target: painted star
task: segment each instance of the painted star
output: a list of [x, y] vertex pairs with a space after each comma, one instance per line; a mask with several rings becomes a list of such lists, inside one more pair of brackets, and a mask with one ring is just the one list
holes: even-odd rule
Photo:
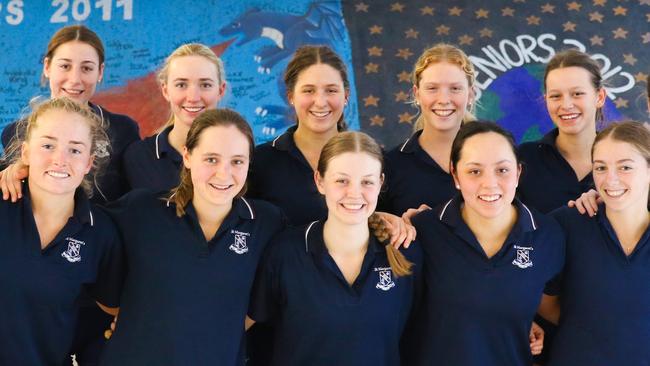
[[608, 1], [606, 0], [593, 0], [593, 5], [595, 6], [599, 6], [604, 7], [606, 2]]
[[362, 2], [360, 3], [355, 4], [355, 11], [358, 12], [366, 12], [367, 14], [369, 6], [366, 4]]
[[406, 48], [402, 49], [398, 49], [398, 53], [394, 56], [405, 59], [406, 60], [413, 55], [409, 48]]
[[374, 46], [372, 47], [367, 49], [368, 53], [368, 56], [376, 56], [381, 57], [382, 55], [383, 49], [376, 46]]
[[514, 0], [514, 3], [525, 3], [525, 0]]
[[378, 73], [378, 69], [379, 65], [371, 62], [365, 65], [365, 70], [366, 74], [374, 73]]
[[466, 34], [462, 35], [463, 36], [458, 37], [459, 44], [462, 45], [471, 45], [473, 41], [474, 38]]
[[614, 102], [614, 103], [616, 106], [616, 108], [628, 108], [628, 102], [626, 99], [622, 98], [617, 98]]
[[398, 81], [401, 82], [410, 82], [410, 78], [411, 74], [406, 71], [403, 71], [398, 74], [397, 73]]
[[533, 15], [530, 16], [526, 18], [528, 25], [540, 25], [541, 18]]
[[412, 115], [407, 112], [405, 112], [403, 113], [398, 115], [399, 117], [399, 123], [407, 123], [411, 124], [412, 119], [416, 116], [414, 115]]
[[515, 9], [508, 7], [506, 7], [501, 9], [502, 16], [514, 16]]
[[373, 25], [373, 26], [369, 28], [370, 34], [382, 34], [384, 28], [378, 25]]
[[429, 6], [425, 6], [425, 7], [420, 8], [421, 15], [434, 15], [434, 8]]
[[541, 7], [542, 14], [543, 13], [554, 13], [555, 6], [548, 3], [547, 3]]
[[410, 38], [417, 39], [419, 34], [419, 32], [414, 30], [415, 29], [411, 28], [406, 31], [405, 30], [405, 35], [407, 39]]
[[394, 94], [395, 96], [395, 100], [396, 102], [403, 101], [407, 101], [409, 96], [409, 94], [408, 94], [403, 91], [399, 91], [399, 92]]
[[619, 5], [611, 10], [613, 10], [615, 16], [620, 16], [618, 15], [625, 16], [627, 15], [627, 9]]
[[567, 31], [575, 32], [576, 24], [569, 21], [565, 22], [567, 23], [563, 23], [563, 26], [564, 32], [569, 32]]
[[390, 11], [395, 12], [401, 12], [403, 11], [405, 6], [402, 4], [398, 2], [391, 4], [391, 7]]
[[567, 4], [567, 9], [570, 10], [580, 11], [582, 4], [579, 3], [575, 1], [572, 2]]
[[650, 32], [646, 32], [645, 34], [641, 35], [642, 39], [642, 41], [645, 45], [645, 43], [650, 43]]
[[484, 28], [479, 31], [481, 39], [482, 38], [491, 38], [493, 33], [493, 31], [487, 28]]
[[638, 61], [631, 52], [628, 54], [623, 54], [624, 59], [624, 63], [634, 66], [637, 62]]
[[604, 38], [601, 37], [597, 35], [595, 35], [591, 37], [590, 40], [592, 46], [597, 45], [603, 46], [603, 44]]
[[363, 98], [365, 107], [372, 106], [378, 107], [378, 103], [380, 99], [381, 98], [374, 97], [372, 94], [365, 98]]
[[476, 19], [482, 19], [480, 18], [488, 19], [489, 13], [489, 11], [482, 8], [476, 11], [475, 10]]
[[451, 28], [444, 25], [439, 25], [441, 26], [436, 27], [436, 31], [437, 35], [448, 35]]
[[454, 8], [450, 8], [448, 9], [450, 17], [451, 16], [460, 16], [462, 12], [462, 9], [456, 6], [452, 7]]
[[381, 115], [374, 115], [370, 120], [370, 126], [383, 126], [383, 121], [384, 123], [385, 118], [380, 116]]
[[637, 82], [644, 82], [647, 80], [648, 76], [649, 75], [642, 72], [640, 72], [634, 75], [636, 83]]
[[603, 17], [605, 17], [600, 13], [596, 11], [596, 12], [589, 13], [589, 20], [592, 21], [596, 21], [600, 23], [604, 22], [603, 21]]
[[611, 32], [614, 34], [614, 39], [618, 39], [621, 38], [626, 39], [628, 31], [624, 30], [624, 29], [620, 27], [615, 30]]

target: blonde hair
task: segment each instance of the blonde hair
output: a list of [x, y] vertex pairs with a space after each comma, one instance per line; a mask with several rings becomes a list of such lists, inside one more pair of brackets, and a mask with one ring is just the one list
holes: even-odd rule
[[[192, 152], [198, 145], [201, 135], [207, 128], [221, 126], [227, 127], [234, 126], [246, 137], [249, 143], [249, 158], [252, 158], [254, 147], [254, 140], [253, 133], [249, 125], [243, 117], [233, 110], [227, 109], [215, 109], [206, 111], [197, 117], [192, 124], [188, 132], [185, 146], [188, 152]], [[168, 200], [175, 203], [177, 216], [182, 217], [185, 213], [185, 208], [193, 197], [194, 189], [191, 177], [191, 171], [183, 165], [180, 174], [180, 183], [176, 188], [172, 189]], [[246, 184], [242, 189], [235, 197], [240, 197], [244, 195], [246, 191]]]
[[[383, 172], [383, 156], [381, 148], [369, 135], [361, 132], [348, 131], [342, 132], [331, 138], [323, 148], [317, 166], [317, 170], [320, 175], [324, 177], [330, 161], [339, 155], [350, 152], [357, 152], [366, 154], [380, 162], [381, 170]], [[389, 244], [385, 246], [386, 248], [387, 258], [393, 273], [395, 277], [410, 275], [412, 272], [411, 268], [413, 264], [407, 260], [401, 252]], [[380, 241], [385, 242], [388, 238], [384, 225], [380, 218], [374, 213], [367, 222], [375, 235]]]
[[87, 123], [90, 128], [91, 150], [91, 156], [94, 156], [93, 163], [90, 173], [85, 176], [81, 184], [81, 186], [90, 198], [93, 192], [92, 185], [91, 174], [97, 177], [106, 163], [109, 155], [103, 151], [99, 154], [99, 150], [110, 149], [110, 141], [103, 126], [102, 120], [86, 105], [79, 104], [72, 100], [65, 97], [46, 99], [46, 100], [39, 102], [34, 101], [31, 106], [32, 112], [25, 118], [18, 121], [16, 125], [16, 132], [8, 146], [2, 159], [4, 164], [12, 164], [17, 163], [21, 160], [22, 143], [30, 140], [33, 130], [38, 127], [39, 118], [48, 112], [54, 110], [59, 110], [77, 114], [83, 118]]
[[[221, 59], [208, 47], [202, 44], [196, 43], [191, 43], [187, 44], [184, 44], [175, 49], [165, 60], [161, 68], [156, 75], [161, 88], [167, 81], [170, 65], [174, 59], [187, 56], [199, 56], [203, 57], [214, 64], [217, 70], [218, 82], [219, 86], [227, 81], [226, 80], [224, 65]], [[174, 124], [174, 118], [173, 113], [170, 112], [170, 116], [166, 123], [158, 130], [161, 131]]]
[[[444, 62], [459, 66], [466, 76], [470, 90], [474, 89], [475, 83], [475, 72], [474, 67], [465, 52], [459, 48], [450, 44], [443, 43], [439, 43], [423, 51], [415, 64], [411, 76], [411, 80], [414, 86], [418, 86], [421, 79], [421, 75], [426, 68], [433, 64]], [[474, 105], [471, 105], [469, 110], [464, 113], [463, 122], [467, 122], [476, 120], [474, 114]], [[419, 115], [414, 126], [414, 131], [421, 130], [424, 126], [423, 116]]]

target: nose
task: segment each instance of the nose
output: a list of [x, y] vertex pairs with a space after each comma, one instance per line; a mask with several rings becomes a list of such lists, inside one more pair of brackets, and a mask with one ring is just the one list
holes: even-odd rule
[[610, 168], [612, 169], [607, 169], [606, 178], [607, 181], [610, 182], [616, 182], [619, 180], [618, 171], [616, 168]]
[[60, 148], [56, 148], [53, 152], [51, 156], [52, 162], [55, 166], [65, 166], [67, 162], [67, 154], [65, 150]]
[[199, 86], [190, 86], [187, 88], [186, 97], [187, 101], [196, 101], [200, 100], [200, 95], [201, 95]]
[[496, 173], [488, 171], [486, 171], [483, 176], [482, 178], [483, 178], [481, 182], [483, 187], [492, 188], [496, 187], [498, 184], [498, 179]]
[[324, 91], [319, 91], [315, 93], [314, 100], [314, 105], [317, 106], [322, 107], [327, 105], [327, 97]]
[[220, 162], [222, 163], [217, 164], [214, 174], [215, 177], [220, 178], [227, 178], [230, 173], [230, 164], [224, 162]]
[[564, 109], [568, 109], [566, 110], [573, 108], [574, 104], [572, 99], [571, 96], [570, 96], [566, 95], [568, 96], [563, 96], [561, 100], [561, 107]]
[[347, 188], [347, 192], [346, 192], [348, 197], [361, 197], [361, 187], [360, 183], [350, 183]]
[[81, 82], [81, 71], [79, 67], [73, 67], [72, 66], [71, 71], [69, 74], [69, 81], [73, 82], [73, 83], [77, 84]]
[[444, 106], [450, 103], [449, 91], [444, 88], [441, 88], [441, 89], [437, 91], [437, 94], [436, 103]]

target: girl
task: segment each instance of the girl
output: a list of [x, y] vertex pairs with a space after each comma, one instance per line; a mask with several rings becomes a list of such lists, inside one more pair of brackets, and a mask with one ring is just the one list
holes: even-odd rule
[[194, 43], [181, 45], [167, 57], [158, 75], [163, 96], [170, 104], [171, 115], [169, 120], [158, 134], [132, 144], [124, 155], [124, 163], [129, 184], [133, 188], [146, 188], [156, 191], [168, 191], [178, 185], [179, 173], [182, 161], [182, 149], [185, 144], [188, 131], [195, 118], [207, 110], [215, 108], [225, 92], [226, 84], [223, 62], [206, 46]]
[[558, 332], [551, 352], [550, 365], [645, 365], [650, 359], [650, 352], [645, 345], [650, 344], [650, 293], [648, 285], [650, 266], [650, 213], [648, 209], [648, 191], [650, 184], [650, 131], [638, 121], [611, 125], [599, 133], [593, 145], [593, 174], [595, 185], [604, 203], [600, 205], [598, 217], [588, 217], [573, 209], [563, 208], [553, 213], [567, 235], [566, 265], [557, 290], [561, 290], [559, 298], [547, 298], [540, 310], [542, 315], [559, 324]]
[[106, 306], [116, 306], [121, 288], [121, 276], [123, 272], [121, 243], [113, 223], [106, 214], [88, 201], [87, 194], [93, 190], [89, 176], [103, 159], [97, 154], [99, 142], [107, 140], [101, 121], [90, 108], [70, 99], [63, 97], [50, 99], [37, 107], [19, 126], [23, 140], [14, 139], [10, 151], [19, 152], [12, 162], [26, 166], [30, 177], [21, 189], [25, 196], [16, 203], [0, 200], [0, 229], [3, 238], [0, 242], [0, 290], [3, 294], [0, 298], [0, 365], [57, 365], [70, 364], [68, 353], [72, 345], [82, 289]]
[[369, 136], [358, 132], [342, 132], [335, 136], [323, 147], [314, 177], [319, 192], [324, 195], [328, 210], [327, 218], [302, 227], [289, 229], [278, 236], [265, 259], [257, 278], [252, 300], [250, 317], [256, 321], [271, 322], [275, 325], [275, 345], [271, 365], [395, 365], [400, 364], [398, 346], [410, 309], [420, 270], [420, 257], [415, 245], [406, 251], [415, 266], [390, 245], [384, 246], [369, 232], [368, 219], [374, 210], [383, 179], [381, 149]]
[[413, 219], [424, 254], [424, 278], [425, 288], [421, 310], [416, 318], [418, 325], [409, 347], [410, 363], [421, 365], [522, 365], [531, 363], [531, 342], [539, 341], [530, 327], [547, 282], [559, 272], [563, 264], [564, 240], [560, 227], [552, 220], [531, 210], [514, 197], [521, 168], [518, 160], [512, 135], [494, 123], [486, 122], [475, 122], [462, 125], [451, 148], [450, 171], [460, 194], [437, 208], [417, 215]]
[[134, 190], [117, 202], [111, 211], [123, 235], [128, 261], [128, 273], [121, 299], [119, 320], [102, 356], [102, 365], [234, 365], [243, 362], [239, 353], [244, 332], [244, 320], [248, 309], [249, 295], [258, 261], [267, 242], [284, 225], [279, 210], [268, 203], [243, 198], [247, 174], [254, 145], [252, 132], [247, 122], [235, 112], [223, 109], [205, 111], [194, 120], [188, 132], [183, 154], [183, 164], [179, 186], [165, 199], [147, 190]]
[[451, 198], [454, 192], [452, 178], [449, 172], [449, 154], [452, 143], [462, 123], [475, 119], [471, 113], [475, 100], [474, 86], [475, 80], [474, 69], [466, 54], [461, 50], [449, 44], [437, 44], [423, 52], [415, 64], [412, 75], [414, 102], [420, 109], [420, 114], [415, 127], [416, 131], [406, 142], [386, 154], [386, 166], [387, 188], [380, 207], [389, 212], [400, 215], [411, 208], [416, 208], [423, 204], [433, 207]]
[[[127, 146], [133, 142], [139, 140], [138, 126], [132, 119], [126, 116], [112, 113], [100, 106], [89, 102], [95, 92], [97, 85], [102, 80], [104, 72], [104, 47], [99, 37], [91, 30], [82, 25], [74, 25], [62, 28], [53, 35], [48, 44], [43, 61], [43, 81], [48, 80], [51, 98], [66, 97], [82, 105], [88, 106], [99, 116], [108, 135], [108, 139], [98, 143], [97, 155], [102, 158], [107, 158], [108, 162], [105, 172], [92, 178], [93, 183], [92, 202], [105, 203], [116, 199], [129, 190], [122, 163], [122, 156]], [[0, 175], [0, 186], [5, 200], [10, 198], [14, 201], [21, 196], [21, 187], [20, 180], [26, 177], [27, 167], [14, 164], [5, 169]], [[21, 141], [22, 136], [16, 136], [15, 123], [6, 127], [2, 133], [2, 142], [6, 149], [14, 135]]]

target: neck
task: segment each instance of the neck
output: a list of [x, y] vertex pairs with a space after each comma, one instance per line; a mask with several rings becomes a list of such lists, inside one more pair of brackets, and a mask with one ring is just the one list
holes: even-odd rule
[[642, 204], [638, 204], [625, 210], [617, 211], [606, 209], [606, 216], [619, 237], [621, 233], [625, 233], [630, 237], [636, 238], [635, 243], [639, 240], [650, 224], [650, 213], [647, 207], [647, 198]]
[[232, 200], [228, 204], [220, 205], [215, 205], [204, 202], [203, 200], [197, 199], [195, 193], [192, 203], [196, 212], [198, 220], [206, 240], [211, 240], [214, 236], [228, 214], [232, 208]]
[[449, 163], [451, 148], [456, 135], [460, 127], [446, 131], [437, 130], [426, 124], [418, 140], [423, 150], [437, 162], [445, 171], [449, 172]]
[[324, 224], [323, 232], [325, 244], [329, 252], [344, 255], [352, 255], [366, 252], [368, 246], [370, 233], [366, 222], [355, 225], [342, 224], [330, 216]]
[[512, 230], [517, 219], [517, 209], [511, 204], [505, 212], [498, 216], [493, 218], [486, 218], [479, 215], [465, 205], [462, 206], [461, 213], [464, 221], [477, 238], [493, 238], [505, 236]]
[[320, 156], [320, 152], [326, 143], [334, 136], [338, 134], [337, 128], [335, 128], [326, 132], [318, 133], [302, 127], [302, 125], [298, 123], [298, 127], [294, 133], [294, 141], [299, 149], [304, 152], [317, 152]]
[[31, 205], [34, 216], [38, 217], [47, 218], [47, 222], [57, 222], [55, 221], [67, 222], [68, 218], [72, 216], [74, 211], [74, 192], [64, 195], [55, 195], [44, 192], [33, 186], [30, 180], [29, 185]]
[[566, 158], [571, 159], [578, 159], [591, 161], [591, 151], [596, 135], [595, 127], [592, 129], [586, 130], [579, 134], [567, 134], [559, 133], [556, 139], [556, 145], [561, 154]]
[[168, 135], [168, 140], [171, 146], [180, 154], [182, 154], [183, 148], [185, 145], [189, 128], [189, 127], [181, 123], [174, 123], [172, 128]]

